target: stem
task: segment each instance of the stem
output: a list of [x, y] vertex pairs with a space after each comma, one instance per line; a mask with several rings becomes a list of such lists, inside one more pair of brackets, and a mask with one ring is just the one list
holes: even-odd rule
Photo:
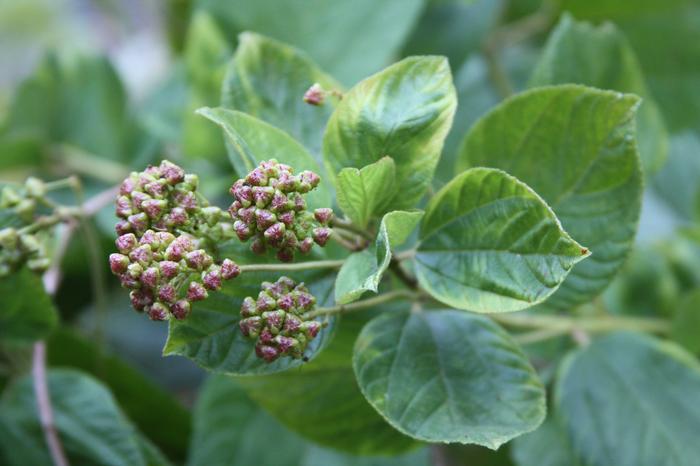
[[39, 416], [49, 452], [55, 466], [67, 466], [69, 464], [54, 424], [52, 407], [49, 392], [46, 374], [46, 347], [44, 341], [39, 341], [34, 344], [33, 353], [33, 363], [32, 367], [33, 383]]
[[626, 330], [660, 334], [664, 334], [670, 332], [670, 324], [667, 320], [652, 318], [624, 317], [613, 316], [607, 317], [575, 317], [552, 315], [534, 315], [492, 314], [491, 316], [494, 320], [507, 326], [536, 329], [549, 329], [553, 332], [557, 331], [561, 334], [575, 331], [590, 332], [604, 332], [618, 330]]
[[418, 286], [417, 280], [411, 277], [404, 271], [399, 262], [396, 258], [392, 258], [388, 268], [409, 288], [415, 290]]
[[348, 230], [361, 236], [369, 240], [373, 240], [373, 235], [369, 232], [358, 227], [353, 224], [352, 222], [334, 217], [331, 223], [333, 228], [342, 228]]
[[272, 271], [298, 271], [315, 269], [334, 268], [340, 268], [346, 260], [342, 259], [340, 260], [326, 260], [302, 262], [298, 263], [280, 264], [249, 264], [240, 266], [241, 272]]
[[304, 319], [309, 319], [325, 315], [339, 314], [368, 308], [391, 301], [402, 298], [409, 299], [417, 297], [417, 293], [409, 290], [397, 290], [381, 294], [372, 298], [348, 304], [329, 307], [322, 307], [304, 314]]
[[63, 166], [68, 168], [72, 172], [82, 173], [92, 178], [111, 183], [117, 183], [124, 179], [129, 173], [129, 169], [125, 166], [119, 163], [105, 159], [66, 144], [53, 147], [53, 153], [61, 162]]
[[515, 335], [514, 338], [519, 344], [524, 345], [531, 344], [566, 335], [568, 332], [559, 328], [545, 328], [536, 330]]
[[331, 239], [350, 251], [354, 252], [358, 251], [362, 249], [358, 244], [352, 242], [345, 239], [340, 235], [339, 235], [337, 230], [334, 229], [334, 234], [331, 235]]
[[414, 249], [409, 249], [411, 250], [408, 250], [396, 253], [393, 255], [394, 259], [400, 262], [405, 260], [412, 259], [414, 258], [418, 250]]

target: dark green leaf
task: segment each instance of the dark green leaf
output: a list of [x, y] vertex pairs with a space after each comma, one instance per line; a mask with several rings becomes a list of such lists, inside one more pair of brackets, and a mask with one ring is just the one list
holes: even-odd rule
[[226, 31], [255, 31], [288, 43], [308, 52], [322, 67], [347, 84], [353, 83], [386, 65], [397, 53], [423, 7], [423, 0], [340, 0], [329, 2], [325, 0], [260, 0], [252, 3], [245, 0], [203, 0], [198, 3], [211, 11], [224, 25]]
[[[228, 143], [229, 157], [237, 173], [242, 177], [255, 168], [260, 162], [274, 158], [280, 162], [289, 164], [297, 173], [307, 169], [319, 173], [319, 166], [305, 148], [285, 132], [247, 114], [221, 108], [201, 108], [198, 113], [221, 127]], [[330, 206], [331, 200], [327, 181], [323, 179], [318, 188], [305, 196], [310, 209]]]
[[700, 290], [697, 289], [684, 296], [682, 300], [678, 303], [673, 319], [671, 336], [677, 342], [690, 352], [694, 354], [700, 354], [700, 338], [697, 337], [700, 335]]
[[339, 304], [345, 304], [359, 299], [365, 291], [372, 291], [376, 293], [383, 275], [389, 266], [392, 255], [392, 249], [397, 247], [404, 243], [423, 217], [423, 211], [396, 211], [386, 214], [382, 219], [379, 231], [374, 246], [360, 252], [351, 254], [341, 268], [336, 279], [335, 290], [335, 301]]
[[[225, 285], [221, 292], [211, 292], [208, 299], [195, 304], [189, 317], [182, 321], [170, 321], [169, 335], [163, 351], [166, 356], [176, 355], [188, 357], [203, 368], [219, 373], [232, 374], [264, 374], [277, 372], [300, 366], [304, 362], [299, 359], [281, 358], [272, 363], [266, 363], [255, 355], [254, 341], [243, 336], [239, 327], [241, 303], [246, 296], [256, 297], [260, 290], [260, 283], [264, 280], [275, 281], [280, 274], [247, 272], [246, 274]], [[325, 271], [305, 274], [288, 274], [295, 280], [304, 281], [321, 305], [327, 304], [334, 278]], [[328, 327], [322, 330], [309, 346], [306, 353], [307, 358], [313, 359], [324, 346], [332, 335], [333, 321], [331, 317]]]
[[391, 458], [369, 457], [356, 457], [319, 447], [304, 440], [285, 428], [254, 404], [243, 390], [230, 378], [216, 376], [210, 378], [201, 390], [195, 409], [195, 431], [192, 441], [188, 466], [247, 466], [251, 465], [300, 466], [425, 466], [427, 462], [427, 453], [425, 449], [418, 452]]
[[569, 357], [562, 365], [555, 393], [556, 408], [568, 432], [574, 451], [590, 466], [663, 466], [696, 465], [700, 456], [700, 448], [696, 434], [700, 429], [700, 366], [697, 361], [674, 344], [664, 343], [647, 336], [631, 333], [617, 333], [600, 339]]
[[671, 139], [669, 159], [665, 166], [659, 171], [652, 181], [655, 191], [677, 214], [686, 219], [700, 218], [700, 156], [700, 133], [693, 131], [685, 131], [674, 135]]
[[365, 228], [372, 217], [385, 213], [385, 208], [395, 195], [398, 187], [395, 181], [396, 169], [393, 159], [389, 157], [384, 157], [375, 162], [360, 169], [354, 168], [344, 168], [336, 176], [337, 201], [339, 206], [355, 225], [361, 228]]
[[[110, 466], [150, 466], [155, 463], [146, 460], [155, 456], [154, 450], [120, 411], [109, 391], [93, 378], [73, 370], [51, 370], [47, 376], [56, 430], [71, 464]], [[7, 456], [11, 466], [52, 465], [46, 445], [39, 419], [31, 376], [16, 383], [7, 391], [0, 405], [0, 442], [6, 450], [12, 452]]]
[[553, 212], [541, 198], [525, 184], [499, 170], [484, 168], [474, 168], [464, 172], [448, 184], [431, 199], [422, 222], [416, 264], [417, 277], [424, 289], [437, 299], [454, 307], [479, 312], [503, 312], [519, 310], [541, 302], [556, 290], [575, 264], [587, 256], [588, 251], [571, 238], [562, 228]]
[[505, 170], [530, 186], [551, 206], [567, 232], [591, 250], [592, 257], [577, 266], [548, 303], [555, 307], [567, 308], [588, 301], [604, 289], [621, 266], [634, 241], [641, 205], [642, 179], [634, 134], [634, 118], [639, 99], [635, 96], [571, 85], [538, 88], [519, 94], [505, 101], [484, 117], [473, 127], [464, 140], [457, 168], [461, 170], [471, 166], [491, 166]]
[[173, 459], [184, 459], [188, 440], [190, 435], [190, 415], [183, 405], [170, 394], [116, 356], [105, 354], [95, 344], [73, 332], [63, 329], [58, 329], [47, 342], [48, 363], [52, 366], [70, 367], [82, 370], [101, 380], [110, 389], [119, 405], [139, 429]]
[[456, 108], [456, 96], [449, 67], [445, 57], [409, 57], [362, 81], [345, 94], [328, 123], [323, 142], [324, 158], [330, 172], [335, 173], [346, 167], [360, 168], [375, 162], [385, 156], [389, 156], [396, 162], [396, 182], [401, 189], [388, 206], [394, 209], [412, 208], [425, 193], [430, 183]]
[[528, 360], [507, 333], [488, 318], [451, 310], [417, 313], [402, 312], [385, 314], [372, 320], [360, 333], [354, 350], [353, 365], [361, 390], [371, 404], [393, 426], [406, 434], [423, 441], [471, 443], [495, 449], [512, 438], [534, 429], [543, 421], [545, 413], [545, 391]]
[[607, 23], [597, 28], [586, 22], [576, 22], [569, 15], [565, 15], [550, 36], [541, 58], [534, 71], [530, 83], [532, 87], [553, 84], [573, 83], [637, 94], [644, 99], [636, 116], [640, 156], [645, 169], [650, 173], [659, 169], [665, 161], [668, 151], [668, 141], [666, 128], [660, 113], [648, 90], [637, 59], [624, 36], [614, 25]]
[[254, 33], [243, 33], [239, 38], [239, 46], [227, 69], [224, 81], [221, 104], [224, 108], [245, 112], [269, 123], [287, 132], [304, 145], [321, 164], [321, 143], [325, 125], [333, 110], [335, 98], [328, 98], [323, 106], [312, 106], [303, 101], [304, 94], [312, 84], [319, 83], [325, 90], [339, 90], [340, 86], [335, 80], [323, 72], [304, 52], [282, 43]]
[[696, 129], [700, 123], [700, 95], [697, 91], [697, 83], [700, 78], [700, 48], [696, 46], [700, 41], [700, 4], [694, 0], [646, 0], [642, 2], [630, 2], [626, 0], [564, 0], [563, 8], [572, 12], [576, 17], [599, 20], [606, 19], [614, 21], [629, 39], [638, 56], [648, 83], [655, 98], [658, 103], [671, 130], [675, 131], [686, 128]]
[[580, 462], [576, 458], [571, 448], [567, 434], [557, 420], [552, 418], [552, 413], [549, 418], [535, 431], [515, 439], [511, 445], [512, 456], [517, 466], [579, 466]]
[[45, 338], [57, 324], [58, 316], [49, 296], [45, 293], [41, 279], [35, 274], [25, 268], [7, 277], [0, 278], [0, 340], [4, 341], [8, 340], [24, 342], [29, 342]]
[[[366, 455], [393, 455], [413, 449], [416, 445], [414, 441], [395, 430], [371, 408], [357, 386], [351, 365], [352, 349], [358, 332], [366, 321], [364, 317], [365, 312], [361, 315], [343, 315], [336, 337], [317, 359], [299, 369], [278, 374], [256, 377], [242, 377], [237, 379], [255, 401], [287, 427], [318, 444], [353, 454]], [[384, 306], [378, 312], [388, 311], [392, 307]]]

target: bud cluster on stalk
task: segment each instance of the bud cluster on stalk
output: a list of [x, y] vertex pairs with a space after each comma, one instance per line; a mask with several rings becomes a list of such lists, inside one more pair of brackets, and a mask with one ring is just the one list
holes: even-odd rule
[[134, 172], [122, 183], [116, 203], [116, 214], [121, 219], [115, 228], [118, 234], [116, 245], [119, 253], [111, 254], [109, 259], [111, 271], [120, 278], [123, 287], [131, 290], [130, 296], [133, 309], [147, 313], [152, 320], [183, 319], [189, 314], [192, 302], [207, 299], [209, 291], [220, 290], [223, 281], [235, 278], [240, 272], [238, 265], [229, 258], [217, 264], [208, 250], [209, 245], [234, 236], [232, 226], [226, 214], [220, 208], [209, 206], [207, 201], [197, 193], [198, 176], [186, 173], [182, 168], [166, 160], [158, 166], [151, 166], [139, 173]]
[[308, 211], [304, 195], [317, 187], [321, 179], [316, 173], [307, 170], [295, 175], [291, 167], [273, 159], [262, 162], [244, 178], [236, 181], [230, 191], [235, 199], [228, 211], [234, 220], [233, 229], [241, 241], [246, 241], [252, 238], [251, 250], [259, 255], [270, 249], [276, 250], [278, 260], [290, 263], [294, 258], [295, 252], [309, 253], [315, 243], [324, 247], [332, 232], [328, 226], [334, 214], [330, 208], [316, 209], [313, 213]]
[[192, 302], [204, 300], [208, 297], [208, 291], [220, 290], [223, 280], [235, 279], [240, 273], [240, 269], [236, 263], [227, 258], [220, 264], [216, 264], [211, 256], [203, 249], [199, 248], [199, 240], [186, 233], [176, 236], [170, 232], [146, 230], [139, 239], [134, 233], [127, 233], [117, 237], [116, 244], [119, 253], [110, 254], [109, 261], [112, 272], [119, 277], [123, 286], [131, 291], [130, 296], [132, 306], [138, 311], [145, 312], [153, 320], [168, 320], [171, 316], [180, 320], [186, 318], [190, 311]]
[[307, 290], [303, 283], [297, 284], [291, 279], [287, 277], [281, 277], [275, 283], [267, 282], [262, 283], [262, 289], [257, 298], [245, 297], [241, 307], [241, 320], [239, 324], [242, 334], [246, 337], [256, 340], [255, 350], [257, 356], [268, 362], [272, 362], [282, 356], [288, 356], [294, 358], [302, 358], [305, 350], [321, 329], [321, 324], [314, 320], [306, 320], [303, 315], [314, 308], [316, 301], [315, 297]]
[[0, 229], [0, 278], [7, 276], [26, 265], [33, 272], [42, 273], [49, 267], [50, 263], [45, 243], [40, 236], [47, 228], [35, 223], [37, 219], [36, 214], [38, 201], [46, 195], [46, 187], [43, 181], [30, 176], [22, 187], [5, 186], [0, 195], [0, 222], [13, 225]]

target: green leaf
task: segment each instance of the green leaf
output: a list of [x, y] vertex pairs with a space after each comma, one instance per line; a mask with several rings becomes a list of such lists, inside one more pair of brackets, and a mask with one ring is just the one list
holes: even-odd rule
[[[308, 442], [286, 429], [252, 402], [243, 389], [231, 378], [220, 376], [214, 376], [209, 378], [200, 391], [194, 412], [195, 426], [190, 452], [188, 466], [248, 466], [253, 464], [283, 466], [424, 466], [428, 461], [427, 449], [392, 458], [372, 457], [356, 457], [320, 447]], [[275, 442], [271, 449], [271, 438]]]
[[323, 106], [312, 106], [303, 101], [304, 94], [312, 84], [319, 83], [325, 90], [340, 90], [341, 86], [333, 78], [326, 74], [302, 51], [277, 41], [257, 34], [247, 32], [239, 35], [239, 45], [233, 58], [228, 66], [224, 80], [221, 102], [223, 107], [248, 113], [287, 132], [304, 145], [320, 164], [322, 160], [321, 155], [321, 143], [324, 129], [335, 105], [335, 98], [328, 98]]
[[49, 297], [45, 292], [40, 278], [24, 267], [23, 269], [5, 278], [0, 278], [0, 337], [0, 341], [10, 341], [29, 342], [45, 338], [54, 328], [58, 321], [58, 316]]
[[694, 354], [700, 354], [700, 339], [697, 338], [700, 333], [700, 289], [695, 289], [684, 296], [678, 304], [673, 319], [672, 324], [671, 337], [688, 351]]
[[383, 312], [392, 308], [386, 305], [379, 309], [366, 311], [361, 314], [343, 316], [336, 336], [329, 346], [316, 360], [304, 366], [301, 370], [256, 377], [243, 377], [236, 379], [247, 391], [250, 397], [286, 426], [315, 443], [341, 451], [361, 455], [395, 455], [412, 449], [417, 445], [414, 441], [395, 430], [370, 407], [357, 386], [351, 365], [352, 350], [357, 334], [366, 321], [365, 312]]
[[[109, 391], [93, 378], [73, 370], [52, 370], [47, 373], [55, 426], [67, 456], [71, 464], [121, 466], [119, 465], [148, 466], [154, 464], [147, 461], [147, 457], [152, 457], [155, 451], [131, 424], [119, 409]], [[41, 465], [52, 464], [46, 445], [37, 410], [32, 378], [27, 377], [10, 386], [0, 404], [0, 442], [6, 450], [12, 452], [7, 458], [12, 466]]]
[[[274, 158], [280, 162], [288, 164], [296, 171], [311, 170], [319, 174], [320, 167], [304, 147], [285, 132], [247, 114], [221, 108], [202, 108], [196, 112], [219, 125], [223, 131], [228, 145], [229, 157], [237, 173], [242, 176], [253, 170], [260, 162]], [[331, 196], [327, 186], [328, 182], [322, 182], [317, 188], [306, 195], [307, 203], [311, 209], [323, 207], [328, 207], [331, 203]]]
[[581, 466], [573, 452], [566, 432], [551, 413], [549, 418], [535, 431], [515, 439], [511, 445], [512, 458], [517, 466]]
[[684, 219], [700, 218], [700, 156], [700, 132], [694, 131], [683, 131], [672, 136], [668, 161], [652, 180], [652, 187], [671, 208]]
[[648, 173], [656, 172], [665, 162], [668, 152], [668, 137], [664, 122], [657, 106], [649, 92], [636, 56], [624, 36], [614, 25], [607, 23], [597, 28], [586, 22], [577, 22], [569, 15], [565, 15], [551, 34], [541, 58], [534, 71], [530, 83], [532, 87], [554, 84], [575, 83], [636, 94], [644, 99], [636, 115], [638, 134], [639, 151], [643, 166]]
[[368, 165], [359, 170], [355, 168], [343, 168], [336, 177], [337, 202], [340, 207], [356, 226], [364, 229], [372, 217], [385, 213], [387, 205], [395, 195], [398, 189], [395, 179], [396, 175], [396, 167], [392, 157], [383, 157], [376, 162]]
[[437, 54], [445, 55], [454, 69], [458, 69], [469, 55], [480, 50], [484, 38], [491, 28], [495, 26], [500, 17], [503, 6], [503, 2], [499, 0], [433, 0], [428, 2], [421, 17], [404, 47], [402, 55], [414, 55]]
[[696, 46], [700, 41], [700, 4], [694, 0], [647, 0], [643, 2], [630, 2], [626, 0], [564, 0], [563, 8], [573, 13], [575, 17], [599, 20], [605, 19], [614, 21], [626, 35], [637, 54], [649, 86], [664, 115], [666, 122], [671, 130], [696, 129], [700, 123], [700, 95], [697, 91], [697, 83], [700, 78], [700, 48]]
[[8, 112], [7, 129], [10, 134], [30, 134], [42, 138], [47, 142], [58, 142], [76, 146], [86, 151], [115, 160], [127, 160], [131, 157], [129, 139], [131, 128], [126, 106], [125, 92], [116, 72], [108, 60], [102, 57], [64, 53], [58, 54], [48, 54], [33, 75], [21, 84]]
[[700, 366], [697, 360], [673, 344], [664, 343], [647, 336], [631, 333], [617, 333], [594, 341], [591, 345], [571, 355], [562, 365], [555, 391], [555, 405], [571, 439], [574, 450], [589, 466], [669, 466], [697, 464], [700, 452], [696, 434], [700, 429]]
[[214, 127], [196, 115], [194, 110], [206, 106], [217, 106], [220, 100], [221, 85], [224, 75], [226, 63], [230, 55], [230, 51], [227, 41], [212, 18], [205, 11], [199, 11], [194, 14], [189, 27], [184, 54], [185, 70], [189, 86], [188, 107], [184, 117], [182, 133], [182, 150], [186, 156], [194, 158], [204, 158], [215, 161], [225, 160], [226, 151], [220, 132]]
[[462, 170], [470, 166], [489, 166], [505, 170], [530, 186], [551, 206], [566, 231], [592, 251], [592, 257], [576, 267], [549, 302], [553, 307], [568, 308], [586, 302], [603, 290], [621, 266], [634, 241], [641, 207], [642, 179], [634, 135], [634, 116], [640, 100], [635, 96], [571, 85], [536, 88], [517, 95], [505, 101], [477, 122], [465, 137], [456, 169]]
[[396, 211], [386, 214], [382, 219], [379, 231], [374, 246], [349, 256], [341, 268], [337, 276], [335, 286], [335, 301], [339, 304], [345, 304], [359, 299], [365, 291], [377, 292], [379, 284], [390, 263], [392, 255], [392, 249], [397, 247], [404, 243], [423, 217], [423, 211]]
[[357, 340], [353, 358], [353, 365], [360, 388], [372, 406], [394, 427], [413, 438], [430, 442], [463, 443], [476, 444], [495, 449], [512, 438], [534, 429], [543, 421], [546, 409], [544, 388], [526, 357], [507, 333], [487, 318], [452, 310], [416, 313], [406, 312], [384, 314], [374, 319], [364, 327]]
[[588, 251], [571, 238], [561, 227], [554, 213], [534, 191], [515, 178], [499, 170], [484, 168], [475, 168], [463, 172], [436, 194], [429, 203], [421, 225], [420, 240], [416, 257], [416, 275], [423, 288], [435, 298], [454, 307], [479, 312], [505, 312], [519, 310], [543, 301], [555, 291], [576, 263], [588, 256]]
[[425, 56], [407, 58], [362, 81], [346, 93], [328, 122], [323, 142], [323, 155], [329, 171], [335, 173], [346, 167], [360, 168], [375, 162], [385, 156], [389, 156], [396, 162], [396, 183], [401, 188], [389, 205], [393, 209], [413, 208], [425, 193], [430, 183], [456, 108], [456, 96], [448, 63], [444, 57]]
[[418, 17], [424, 4], [423, 0], [340, 0], [329, 2], [325, 0], [262, 0], [251, 3], [245, 0], [203, 0], [198, 2], [200, 7], [204, 6], [222, 22], [224, 31], [255, 31], [285, 42], [306, 51], [325, 69], [346, 83], [353, 83], [384, 66], [397, 55], [401, 45]]
[[[167, 454], [174, 459], [184, 459], [188, 440], [190, 436], [190, 414], [174, 396], [167, 392], [116, 356], [104, 353], [97, 345], [73, 332], [65, 329], [60, 329], [53, 333], [47, 343], [47, 357], [50, 366], [69, 367], [78, 369], [98, 378], [110, 389], [119, 405], [139, 429]], [[166, 417], [168, 422], [162, 422]]]

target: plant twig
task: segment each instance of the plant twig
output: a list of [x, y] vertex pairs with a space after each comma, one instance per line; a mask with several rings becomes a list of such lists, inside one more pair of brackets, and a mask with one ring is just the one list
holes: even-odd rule
[[652, 318], [628, 317], [617, 316], [599, 317], [592, 318], [588, 317], [575, 317], [556, 315], [542, 315], [505, 313], [503, 314], [490, 314], [491, 318], [500, 323], [508, 326], [525, 328], [558, 330], [562, 333], [570, 333], [576, 330], [589, 333], [619, 330], [627, 330], [661, 334], [667, 334], [670, 330], [670, 324], [667, 320]]
[[392, 258], [390, 263], [389, 268], [396, 276], [400, 280], [410, 289], [417, 289], [418, 285], [417, 281], [406, 273], [401, 266], [400, 262], [396, 258]]
[[316, 310], [305, 313], [303, 318], [308, 319], [324, 315], [328, 315], [339, 314], [368, 308], [391, 301], [401, 299], [409, 299], [417, 297], [418, 294], [409, 290], [396, 290], [390, 292], [384, 293], [372, 298], [355, 302], [348, 304], [317, 308]]
[[240, 266], [241, 272], [270, 271], [295, 271], [330, 268], [338, 268], [342, 266], [345, 261], [343, 258], [339, 260], [324, 260], [303, 262], [284, 264], [248, 264]]

